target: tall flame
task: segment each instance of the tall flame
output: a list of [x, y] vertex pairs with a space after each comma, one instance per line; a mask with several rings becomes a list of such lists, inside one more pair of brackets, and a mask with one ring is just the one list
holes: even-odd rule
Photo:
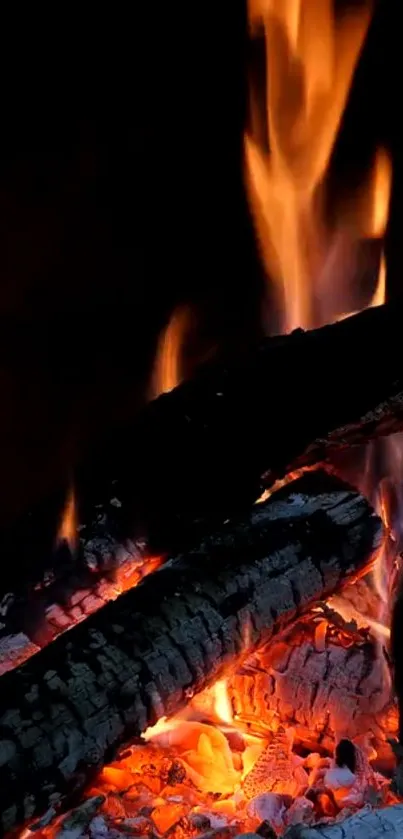
[[[263, 264], [276, 296], [276, 308], [281, 314], [275, 328], [286, 332], [298, 327], [309, 328], [342, 318], [363, 306], [376, 306], [386, 301], [386, 260], [381, 251], [377, 280], [373, 265], [361, 266], [359, 254], [372, 261], [374, 249], [362, 249], [366, 240], [382, 242], [387, 224], [392, 176], [391, 161], [385, 149], [378, 149], [370, 175], [360, 191], [349, 202], [331, 230], [326, 223], [324, 208], [326, 175], [355, 69], [371, 18], [371, 8], [368, 1], [340, 17], [336, 16], [332, 0], [249, 0], [249, 22], [252, 36], [264, 37], [266, 61], [266, 90], [262, 101], [261, 84], [250, 83], [250, 123], [245, 134], [245, 174], [247, 191]], [[386, 440], [369, 446], [367, 459], [368, 475], [361, 475], [361, 485], [388, 525], [389, 514], [380, 493], [372, 456], [374, 452], [388, 468], [388, 476], [398, 484], [403, 481], [403, 465], [398, 476], [396, 446], [402, 447], [402, 441]], [[388, 588], [392, 553], [386, 540], [376, 562], [373, 579], [383, 605], [379, 621], [387, 620], [386, 607], [390, 600]], [[358, 280], [369, 273], [376, 280], [363, 296]]]
[[181, 358], [186, 330], [189, 324], [189, 313], [187, 307], [183, 306], [177, 308], [173, 313], [159, 340], [154, 366], [152, 384], [151, 398], [156, 398], [163, 393], [168, 392], [174, 388], [182, 381], [183, 375], [182, 362]]
[[[279, 325], [282, 331], [289, 331], [299, 326], [312, 327], [336, 318], [342, 313], [330, 305], [321, 276], [338, 236], [326, 230], [323, 211], [324, 181], [354, 72], [371, 18], [369, 3], [336, 18], [331, 0], [249, 0], [249, 18], [252, 32], [258, 22], [263, 27], [266, 49], [267, 92], [264, 107], [256, 105], [256, 91], [251, 87], [251, 125], [245, 137], [246, 184], [263, 261], [268, 275], [275, 285], [282, 321]], [[390, 188], [390, 162], [384, 151], [378, 153], [370, 183], [370, 195], [358, 227], [361, 236], [378, 238], [383, 235], [386, 223]], [[384, 293], [384, 269], [381, 286], [373, 295], [373, 304], [379, 302]], [[344, 311], [356, 309], [353, 300], [343, 302]], [[357, 231], [358, 205], [355, 209], [354, 227]], [[343, 221], [337, 233], [346, 225]], [[331, 282], [338, 281], [333, 274]]]

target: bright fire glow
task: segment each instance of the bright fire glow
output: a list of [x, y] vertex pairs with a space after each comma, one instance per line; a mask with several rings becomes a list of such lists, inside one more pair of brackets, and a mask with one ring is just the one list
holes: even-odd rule
[[[322, 325], [358, 308], [354, 283], [340, 294], [340, 278], [345, 271], [346, 247], [350, 252], [359, 239], [383, 237], [387, 219], [391, 178], [390, 160], [384, 150], [379, 151], [367, 186], [353, 208], [331, 233], [326, 227], [324, 208], [325, 179], [352, 78], [370, 20], [370, 9], [368, 3], [336, 20], [332, 0], [251, 0], [249, 10], [251, 30], [260, 22], [265, 34], [268, 85], [265, 103], [257, 102], [257, 92], [251, 89], [251, 125], [245, 137], [246, 183], [261, 253], [268, 277], [275, 285], [282, 321], [276, 326], [283, 332], [302, 326], [306, 328]], [[378, 285], [372, 296], [372, 306], [384, 299], [385, 267], [383, 263]]]
[[[380, 255], [377, 280], [363, 302], [358, 293], [357, 258], [359, 246], [366, 240], [382, 240], [387, 224], [392, 178], [391, 160], [384, 148], [377, 151], [369, 178], [330, 231], [325, 214], [325, 188], [329, 164], [354, 72], [370, 21], [370, 5], [366, 2], [338, 19], [331, 0], [249, 0], [249, 20], [252, 37], [263, 30], [266, 54], [266, 92], [264, 102], [251, 82], [250, 90], [251, 112], [250, 125], [245, 135], [245, 164], [247, 189], [261, 255], [268, 278], [276, 293], [280, 320], [275, 326], [283, 332], [299, 327], [310, 328], [340, 319], [364, 306], [374, 306], [386, 302], [386, 263], [384, 253]], [[375, 563], [373, 578], [384, 605], [390, 600], [388, 550], [386, 542]], [[372, 484], [362, 487], [385, 520], [389, 514], [378, 498], [376, 478], [371, 474]], [[380, 443], [386, 454], [395, 444], [393, 440]], [[381, 627], [389, 617], [383, 609], [378, 622]]]
[[227, 684], [226, 679], [217, 681], [213, 687], [214, 697], [215, 711], [218, 718], [222, 722], [230, 724], [233, 720], [233, 713], [228, 693]]
[[392, 175], [391, 162], [389, 157], [385, 150], [381, 149], [377, 152], [372, 181], [372, 198], [371, 207], [372, 211], [371, 216], [371, 224], [367, 235], [376, 238], [383, 238], [387, 224]]
[[183, 306], [177, 308], [173, 313], [159, 340], [154, 365], [151, 397], [156, 398], [163, 393], [168, 392], [177, 386], [183, 380], [182, 357], [182, 352], [186, 332], [189, 326], [189, 313], [187, 307]]

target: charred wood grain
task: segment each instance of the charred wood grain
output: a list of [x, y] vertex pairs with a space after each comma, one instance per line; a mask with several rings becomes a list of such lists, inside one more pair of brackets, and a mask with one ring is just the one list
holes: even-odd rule
[[[80, 503], [80, 544], [74, 563], [78, 575], [86, 575], [86, 559], [88, 554], [102, 565], [105, 555], [109, 563], [126, 540], [145, 540], [151, 553], [179, 552], [230, 517], [244, 511], [264, 490], [290, 471], [340, 456], [347, 447], [403, 429], [403, 380], [399, 344], [401, 305], [396, 303], [369, 310], [324, 328], [268, 339], [231, 366], [207, 365], [197, 377], [151, 403], [130, 426], [104, 440], [77, 473], [77, 493]], [[51, 504], [49, 499], [7, 531], [0, 534], [0, 553], [3, 558], [0, 588], [4, 593], [14, 592], [31, 580], [35, 584], [44, 567], [66, 580], [64, 558], [54, 551], [58, 517], [63, 502], [60, 496]], [[53, 528], [48, 523], [51, 509]]]
[[312, 751], [320, 750], [325, 754], [333, 754], [336, 743], [341, 738], [353, 739], [365, 737], [377, 753], [376, 766], [381, 771], [392, 772], [394, 760], [388, 739], [396, 736], [398, 724], [397, 706], [391, 695], [386, 662], [376, 645], [370, 642], [345, 646], [335, 640], [317, 646], [311, 624], [305, 637], [298, 626], [284, 639], [275, 640], [260, 650], [239, 669], [229, 682], [229, 692], [235, 714], [247, 724], [272, 726], [273, 719], [294, 728], [295, 742], [300, 748]]
[[[208, 366], [193, 380], [162, 396], [146, 408], [132, 427], [115, 442], [115, 453], [110, 466], [115, 483], [114, 493], [124, 502], [115, 517], [120, 534], [145, 533], [154, 550], [179, 549], [192, 542], [195, 532], [202, 533], [208, 522], [220, 522], [255, 501], [264, 489], [289, 472], [304, 466], [324, 462], [347, 447], [364, 443], [373, 438], [403, 429], [403, 376], [399, 344], [401, 307], [395, 303], [368, 310], [337, 323], [307, 332], [299, 330], [290, 335], [270, 338], [232, 367]], [[98, 498], [111, 496], [111, 485], [107, 477], [102, 449], [98, 454], [98, 463], [102, 464], [102, 475], [97, 476]], [[83, 522], [91, 520], [91, 504], [84, 513]], [[93, 472], [90, 468], [89, 486], [93, 481]]]
[[122, 743], [145, 730], [160, 717], [178, 711], [192, 693], [202, 690], [315, 603], [367, 568], [373, 550], [379, 543], [382, 526], [365, 499], [340, 481], [325, 474], [317, 473], [305, 476], [274, 495], [270, 500], [253, 508], [247, 517], [230, 521], [188, 553], [176, 556], [144, 581], [60, 637], [20, 667], [1, 677], [0, 712], [0, 822], [3, 832], [45, 811], [50, 805], [67, 803]]

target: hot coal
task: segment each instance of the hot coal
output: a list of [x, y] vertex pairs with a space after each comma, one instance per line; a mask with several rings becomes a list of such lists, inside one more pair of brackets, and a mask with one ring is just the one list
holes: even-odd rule
[[275, 494], [268, 502], [254, 506], [247, 517], [228, 522], [224, 528], [208, 536], [188, 554], [176, 557], [135, 587], [63, 635], [17, 669], [2, 676], [1, 710], [3, 758], [0, 775], [0, 798], [3, 828], [8, 829], [47, 810], [52, 803], [63, 804], [83, 787], [98, 768], [112, 756], [117, 747], [166, 714], [172, 714], [185, 705], [191, 695], [220, 678], [230, 668], [318, 600], [325, 598], [366, 569], [380, 540], [380, 523], [366, 501], [343, 483], [325, 474], [311, 473]]

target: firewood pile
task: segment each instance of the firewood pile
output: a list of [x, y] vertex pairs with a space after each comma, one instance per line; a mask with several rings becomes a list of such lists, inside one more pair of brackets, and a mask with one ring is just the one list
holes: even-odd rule
[[[138, 464], [152, 464], [145, 490], [149, 512], [139, 538], [140, 512], [132, 528], [134, 496], [128, 492], [128, 477], [113, 483], [113, 496], [88, 507], [70, 584], [56, 575], [27, 594], [10, 595], [2, 601], [0, 725], [0, 823], [3, 834], [27, 827], [39, 839], [119, 838], [123, 835], [178, 838], [246, 835], [298, 837], [399, 835], [403, 819], [397, 791], [391, 782], [395, 763], [389, 740], [399, 736], [399, 705], [392, 692], [389, 641], [379, 642], [376, 597], [370, 575], [389, 534], [366, 499], [329, 469], [330, 451], [403, 427], [403, 384], [396, 372], [376, 381], [372, 370], [355, 378], [355, 400], [343, 401], [337, 386], [329, 405], [315, 382], [308, 385], [317, 410], [309, 409], [294, 438], [289, 418], [304, 405], [300, 373], [283, 387], [285, 367], [293, 378], [292, 358], [305, 359], [308, 370], [317, 351], [327, 354], [333, 386], [341, 355], [356, 336], [371, 339], [374, 321], [393, 342], [390, 324], [397, 312], [385, 307], [320, 330], [267, 341], [241, 370], [208, 370], [199, 379], [164, 396], [147, 409], [135, 432], [145, 441]], [[157, 451], [167, 449], [166, 433], [172, 433], [184, 459], [164, 505], [154, 486]], [[227, 425], [233, 415], [239, 447], [228, 449]], [[191, 467], [201, 479], [197, 490], [189, 492]], [[159, 530], [160, 553], [155, 553], [155, 530]], [[266, 435], [263, 425], [269, 413], [273, 420]], [[209, 509], [206, 481], [214, 488]], [[272, 382], [267, 390], [260, 385], [267, 374]], [[172, 466], [164, 453], [163, 470]], [[241, 485], [234, 479], [238, 463]]]

